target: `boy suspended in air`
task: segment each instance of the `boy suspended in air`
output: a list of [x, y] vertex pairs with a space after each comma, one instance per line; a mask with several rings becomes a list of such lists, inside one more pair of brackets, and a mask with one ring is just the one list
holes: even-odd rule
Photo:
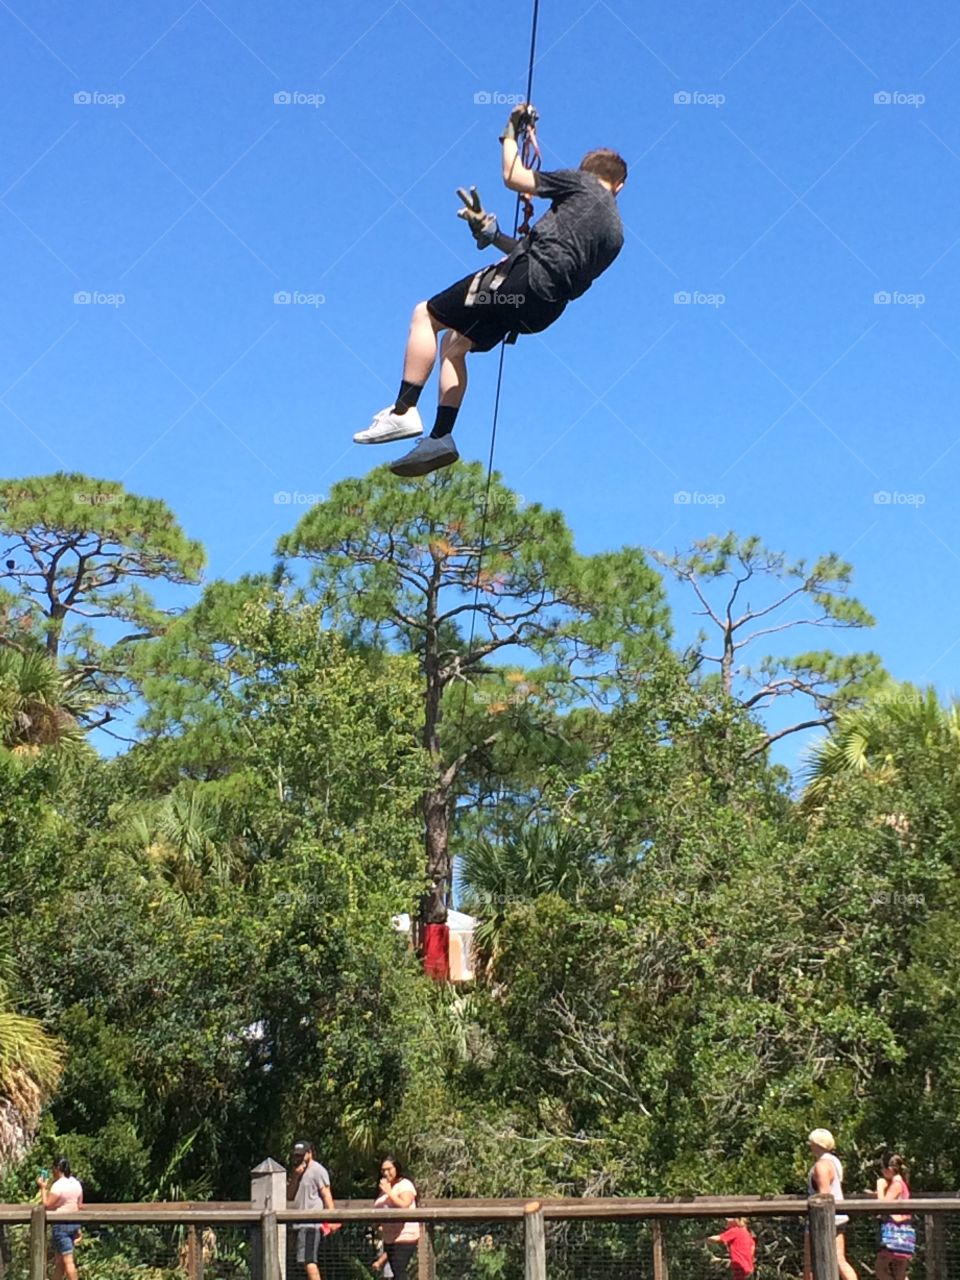
[[376, 414], [370, 426], [352, 437], [356, 443], [375, 444], [423, 436], [423, 425], [416, 404], [436, 361], [438, 335], [443, 332], [438, 410], [434, 429], [415, 448], [390, 466], [400, 476], [421, 476], [457, 461], [459, 455], [451, 435], [467, 386], [466, 355], [472, 351], [488, 351], [520, 334], [542, 332], [560, 316], [569, 301], [581, 296], [618, 255], [623, 243], [623, 229], [615, 201], [627, 178], [627, 163], [615, 152], [604, 148], [588, 152], [577, 169], [545, 172], [524, 167], [519, 154], [516, 135], [536, 117], [532, 107], [526, 104], [514, 108], [501, 140], [503, 179], [508, 190], [552, 201], [550, 209], [519, 242], [499, 231], [495, 215], [484, 212], [475, 188], [470, 196], [460, 190], [466, 207], [460, 210], [481, 249], [493, 245], [508, 255], [498, 263], [466, 277], [413, 309], [400, 390], [394, 404]]

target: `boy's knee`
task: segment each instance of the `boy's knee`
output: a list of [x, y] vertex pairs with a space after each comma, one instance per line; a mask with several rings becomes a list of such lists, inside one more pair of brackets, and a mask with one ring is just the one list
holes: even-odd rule
[[448, 330], [444, 336], [442, 347], [443, 354], [449, 358], [456, 359], [464, 358], [473, 348], [471, 340], [452, 330]]
[[432, 323], [432, 318], [429, 312], [427, 301], [420, 301], [414, 308], [412, 315], [412, 321], [415, 323], [426, 321]]

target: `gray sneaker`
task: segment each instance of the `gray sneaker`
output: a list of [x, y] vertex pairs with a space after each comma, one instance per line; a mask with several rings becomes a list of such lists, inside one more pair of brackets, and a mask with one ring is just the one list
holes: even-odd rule
[[390, 465], [390, 469], [394, 474], [405, 477], [416, 477], [425, 475], [456, 462], [460, 456], [450, 435], [440, 438], [428, 437], [420, 441], [414, 449]]

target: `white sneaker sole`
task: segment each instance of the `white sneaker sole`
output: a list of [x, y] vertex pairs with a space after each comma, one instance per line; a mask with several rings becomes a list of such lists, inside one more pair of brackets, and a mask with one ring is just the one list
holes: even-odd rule
[[374, 429], [369, 428], [357, 433], [353, 437], [353, 442], [364, 445], [378, 444], [417, 437], [423, 434], [423, 425], [416, 425], [404, 426], [399, 423], [394, 426]]

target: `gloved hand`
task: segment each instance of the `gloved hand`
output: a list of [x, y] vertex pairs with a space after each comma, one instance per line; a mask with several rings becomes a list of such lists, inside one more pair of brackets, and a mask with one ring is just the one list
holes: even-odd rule
[[538, 114], [532, 104], [523, 103], [516, 106], [511, 113], [500, 140], [502, 143], [506, 137], [515, 141], [518, 133], [523, 128], [529, 125], [535, 125], [538, 118]]
[[477, 244], [478, 248], [483, 249], [493, 244], [499, 231], [496, 215], [484, 210], [476, 187], [471, 187], [469, 196], [465, 188], [458, 189], [457, 193], [465, 207], [458, 211], [458, 216], [466, 220]]

